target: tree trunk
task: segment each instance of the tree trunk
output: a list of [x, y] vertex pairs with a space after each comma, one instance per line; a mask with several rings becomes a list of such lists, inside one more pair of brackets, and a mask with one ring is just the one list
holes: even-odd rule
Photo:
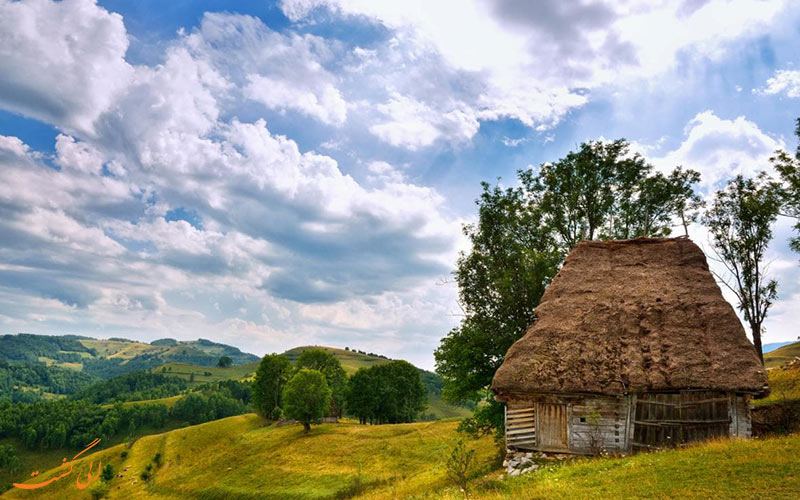
[[310, 425], [309, 423], [303, 422], [304, 433], [308, 433], [310, 430]]
[[761, 325], [759, 324], [751, 323], [751, 330], [753, 338], [754, 345], [757, 353], [762, 364], [764, 364], [762, 344], [761, 337]]

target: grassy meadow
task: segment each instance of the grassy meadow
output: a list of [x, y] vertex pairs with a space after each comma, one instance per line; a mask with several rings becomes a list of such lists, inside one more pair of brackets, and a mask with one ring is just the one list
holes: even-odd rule
[[[238, 416], [141, 438], [128, 449], [125, 443], [76, 461], [75, 470], [85, 475], [90, 461], [112, 463], [122, 478], [115, 477], [110, 483], [109, 499], [297, 499], [326, 499], [463, 498], [463, 494], [447, 481], [443, 464], [448, 451], [458, 438], [455, 421], [373, 426], [345, 423], [316, 426], [306, 435], [299, 426], [274, 427], [253, 414]], [[721, 440], [676, 450], [640, 454], [632, 457], [595, 459], [583, 458], [565, 462], [550, 462], [543, 469], [524, 476], [499, 478], [503, 471], [492, 467], [496, 449], [489, 438], [469, 442], [476, 451], [476, 466], [470, 492], [475, 499], [602, 498], [797, 498], [800, 488], [800, 434], [766, 439], [744, 440]], [[77, 491], [73, 477], [34, 491], [10, 490], [2, 498], [17, 499], [48, 499], [89, 498], [88, 493]], [[139, 477], [157, 453], [162, 453], [163, 465], [157, 468], [148, 482]], [[54, 470], [38, 476], [37, 482], [53, 476]], [[61, 457], [53, 456], [49, 465], [58, 465]]]
[[769, 397], [758, 400], [753, 400], [752, 403], [757, 406], [765, 405], [780, 402], [800, 399], [800, 366], [790, 369], [772, 368], [767, 371], [771, 391]]
[[[227, 380], [238, 380], [249, 379], [253, 377], [258, 367], [259, 362], [255, 362], [223, 368], [214, 366], [201, 366], [184, 363], [177, 363], [173, 362], [156, 367], [150, 370], [153, 373], [161, 374], [178, 377], [187, 381], [190, 388], [206, 383]], [[190, 382], [192, 373], [194, 376], [194, 380]]]
[[384, 358], [342, 349], [324, 346], [301, 346], [286, 351], [283, 355], [289, 359], [294, 364], [298, 357], [305, 351], [311, 349], [320, 349], [332, 354], [338, 359], [348, 376], [352, 375], [360, 368], [367, 368], [373, 365], [387, 363], [392, 360]]

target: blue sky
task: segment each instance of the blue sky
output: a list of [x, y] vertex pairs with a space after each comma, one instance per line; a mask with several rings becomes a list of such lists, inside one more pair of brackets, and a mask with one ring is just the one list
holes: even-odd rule
[[[151, 340], [162, 337], [215, 339], [260, 354], [306, 344], [348, 346], [404, 358], [430, 369], [438, 340], [459, 321], [455, 287], [447, 280], [464, 242], [460, 226], [471, 221], [481, 180], [514, 183], [515, 171], [557, 159], [584, 140], [626, 138], [660, 170], [682, 165], [702, 172], [701, 195], [708, 196], [734, 174], [769, 170], [768, 158], [776, 148], [794, 148], [793, 123], [800, 114], [800, 9], [787, 0], [715, 0], [604, 2], [449, 1], [285, 0], [281, 2], [29, 0], [0, 0], [0, 289], [0, 332], [75, 333]], [[800, 315], [800, 265], [787, 246], [791, 222], [780, 220], [770, 252], [771, 270], [780, 281], [779, 296], [766, 327], [765, 342], [795, 339]], [[705, 230], [694, 226], [691, 237], [708, 250]]]

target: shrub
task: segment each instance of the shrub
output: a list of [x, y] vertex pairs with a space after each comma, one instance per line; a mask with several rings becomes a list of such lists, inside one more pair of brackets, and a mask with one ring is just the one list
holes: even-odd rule
[[90, 489], [90, 496], [92, 500], [100, 500], [108, 495], [110, 489], [108, 485], [104, 482], [100, 482], [94, 484]]
[[465, 496], [468, 494], [468, 483], [472, 475], [475, 450], [467, 448], [461, 439], [452, 450], [445, 464], [445, 468], [448, 479], [461, 489]]
[[106, 482], [110, 482], [115, 476], [115, 472], [112, 464], [107, 464], [103, 469], [101, 473], [101, 479]]

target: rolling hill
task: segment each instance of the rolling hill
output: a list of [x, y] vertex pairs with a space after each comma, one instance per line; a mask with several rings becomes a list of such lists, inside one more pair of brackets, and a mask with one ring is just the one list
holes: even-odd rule
[[768, 353], [764, 354], [764, 358], [765, 366], [768, 368], [778, 367], [784, 363], [792, 360], [800, 356], [800, 342], [794, 342], [776, 349]]
[[[245, 380], [253, 377], [258, 367], [258, 361], [228, 368], [210, 367], [204, 367], [183, 363], [169, 363], [150, 369], [154, 373], [161, 373], [182, 378], [189, 383], [190, 388], [209, 382], [215, 382], [228, 379]], [[435, 373], [419, 369], [424, 384], [428, 393], [428, 409], [423, 412], [423, 418], [427, 420], [433, 420], [468, 416], [471, 412], [466, 408], [452, 405], [441, 399], [442, 379]], [[289, 350], [283, 353], [293, 364], [304, 351], [314, 348], [323, 350], [332, 354], [339, 360], [348, 376], [356, 372], [359, 368], [372, 366], [391, 361], [389, 358], [373, 354], [365, 354], [354, 351], [324, 346], [301, 346]]]
[[19, 364], [54, 366], [82, 371], [92, 375], [104, 378], [133, 371], [144, 370], [170, 362], [183, 362], [201, 366], [214, 367], [222, 355], [232, 358], [234, 366], [258, 361], [259, 357], [248, 353], [244, 353], [237, 348], [203, 339], [192, 341], [177, 341], [173, 339], [162, 339], [151, 344], [119, 338], [105, 339], [95, 339], [76, 335], [54, 336], [23, 334], [0, 336], [0, 361]]
[[[119, 475], [109, 483], [108, 499], [286, 499], [321, 499], [465, 498], [445, 477], [444, 461], [458, 437], [455, 421], [375, 426], [352, 424], [324, 424], [304, 435], [300, 426], [264, 426], [262, 420], [251, 413], [141, 438], [130, 446], [123, 444], [78, 459], [72, 477], [33, 491], [13, 489], [2, 497], [12, 499], [47, 499], [88, 498], [88, 493], [76, 490], [75, 476], [81, 473], [83, 482], [90, 463], [112, 464]], [[492, 465], [496, 449], [488, 437], [467, 444], [476, 450], [471, 495], [475, 499], [536, 498], [594, 499], [599, 498], [749, 498], [794, 499], [800, 491], [800, 436], [793, 435], [759, 440], [721, 440], [680, 449], [621, 458], [583, 459], [549, 462], [533, 474], [501, 480]], [[55, 476], [59, 469], [46, 470], [47, 464], [40, 464], [43, 473], [28, 482], [40, 482]], [[141, 475], [151, 463], [151, 476], [146, 482]], [[52, 456], [54, 466], [61, 460]], [[160, 454], [160, 467], [154, 456]]]

